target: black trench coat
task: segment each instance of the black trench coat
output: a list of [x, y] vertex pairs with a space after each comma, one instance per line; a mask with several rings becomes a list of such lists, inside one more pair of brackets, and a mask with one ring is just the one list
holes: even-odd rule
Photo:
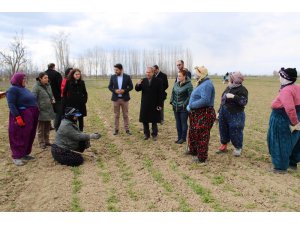
[[160, 111], [156, 110], [158, 106], [162, 107], [163, 103], [163, 89], [162, 80], [158, 78], [153, 77], [149, 86], [149, 80], [146, 78], [143, 79], [141, 84], [140, 85], [136, 84], [135, 89], [137, 91], [142, 91], [141, 104], [139, 122], [152, 123], [160, 123], [161, 121]]

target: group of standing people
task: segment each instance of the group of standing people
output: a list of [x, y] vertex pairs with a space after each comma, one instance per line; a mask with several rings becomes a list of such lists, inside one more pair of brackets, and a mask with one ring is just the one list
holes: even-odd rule
[[[39, 74], [31, 92], [26, 87], [26, 74], [19, 72], [15, 73], [11, 80], [11, 86], [6, 93], [7, 100], [10, 111], [9, 118], [9, 139], [14, 163], [19, 166], [34, 158], [30, 154], [37, 130], [39, 146], [44, 150], [50, 145], [53, 158], [61, 164], [74, 166], [82, 164], [83, 160], [81, 153], [90, 146], [89, 139], [98, 139], [101, 135], [97, 133], [83, 134], [84, 124], [83, 118], [87, 115], [86, 104], [88, 100], [88, 94], [79, 69], [67, 68], [64, 79], [55, 69], [55, 65], [51, 63], [46, 71]], [[240, 156], [243, 148], [243, 133], [246, 117], [244, 109], [248, 102], [248, 91], [243, 84], [244, 76], [239, 72], [228, 73], [228, 84], [221, 96], [221, 104], [216, 114], [214, 106], [215, 88], [208, 76], [208, 70], [203, 66], [195, 66], [193, 75], [196, 80], [196, 85], [194, 89], [191, 80], [191, 73], [185, 68], [182, 60], [177, 60], [178, 74], [172, 90], [170, 101], [176, 122], [177, 136], [175, 143], [180, 144], [187, 142], [186, 154], [192, 155], [195, 162], [203, 163], [207, 161], [211, 127], [217, 119], [218, 123], [221, 144], [216, 154], [229, 152], [227, 146], [230, 141], [234, 147], [233, 156]], [[267, 138], [269, 150], [274, 167], [272, 171], [276, 173], [284, 173], [289, 168], [296, 169], [300, 158], [300, 85], [296, 85], [297, 73], [295, 68], [281, 68], [279, 74], [281, 87], [278, 95], [272, 103], [272, 110]], [[144, 140], [151, 138], [157, 141], [158, 131], [158, 123], [164, 124], [164, 102], [167, 98], [167, 88], [169, 87], [167, 75], [160, 71], [158, 66], [146, 67], [145, 78], [139, 80], [134, 87], [129, 74], [124, 74], [122, 64], [114, 65], [115, 74], [111, 76], [108, 88], [112, 93], [114, 116], [114, 136], [119, 134], [119, 127], [120, 109], [122, 109], [125, 133], [131, 135], [129, 127], [129, 109], [130, 91], [134, 88], [137, 92], [141, 92], [141, 106], [139, 120], [143, 125]], [[51, 123], [53, 119], [56, 132], [55, 142], [51, 144], [49, 138]]]
[[[86, 141], [90, 139], [96, 139], [100, 138], [100, 134], [94, 134], [88, 135], [82, 133], [83, 129], [83, 118], [86, 114], [87, 93], [84, 82], [81, 78], [81, 73], [79, 69], [68, 68], [66, 71], [66, 78], [63, 83], [61, 75], [55, 69], [55, 64], [50, 63], [47, 70], [39, 74], [31, 92], [26, 87], [26, 74], [18, 72], [13, 75], [11, 81], [11, 86], [6, 93], [8, 105], [10, 110], [9, 121], [9, 138], [13, 162], [18, 166], [22, 166], [29, 160], [35, 159], [30, 155], [35, 137], [37, 132], [39, 147], [44, 150], [48, 146], [52, 146], [51, 152], [56, 161], [68, 165], [78, 165], [78, 162], [82, 163], [83, 159], [76, 151], [81, 151], [90, 146], [86, 143], [84, 149], [80, 141]], [[49, 138], [51, 122], [54, 118], [54, 127], [57, 132], [54, 144], [51, 144]], [[72, 126], [66, 123], [61, 124], [62, 119], [72, 121]], [[71, 152], [70, 150], [75, 151], [70, 154], [72, 159], [66, 159], [65, 154]], [[67, 131], [65, 136], [58, 133], [64, 133], [59, 130]], [[77, 125], [77, 119], [79, 122], [79, 128]], [[64, 142], [64, 146], [59, 144]]]
[[[202, 163], [206, 161], [208, 154], [208, 148], [210, 136], [210, 131], [216, 119], [216, 115], [214, 107], [215, 91], [213, 83], [208, 77], [208, 70], [203, 66], [196, 66], [194, 75], [197, 81], [196, 87], [194, 89], [191, 80], [191, 72], [184, 68], [184, 60], [178, 60], [176, 64], [178, 68], [178, 74], [173, 87], [170, 99], [176, 122], [177, 138], [174, 143], [181, 144], [186, 142], [188, 136], [188, 148], [185, 154], [190, 154], [194, 156], [194, 161]], [[231, 141], [235, 148], [234, 153], [235, 156], [241, 156], [243, 141], [243, 131], [245, 124], [245, 117], [244, 108], [248, 101], [248, 94], [247, 90], [242, 84], [244, 77], [240, 72], [235, 72], [230, 75], [228, 86], [222, 95], [222, 101], [218, 112], [219, 128], [221, 139], [221, 145], [217, 153], [223, 153], [227, 152], [227, 144]], [[142, 93], [139, 120], [143, 125], [144, 140], [151, 138], [157, 141], [158, 131], [158, 123], [163, 124], [164, 117], [163, 114], [164, 102], [167, 96], [166, 90], [169, 86], [168, 82], [167, 75], [160, 71], [158, 65], [151, 67], [147, 67], [145, 73], [145, 78], [139, 80], [135, 86], [135, 90]], [[124, 123], [124, 127], [127, 134], [131, 134], [129, 130], [129, 123], [128, 112], [130, 96], [129, 93], [133, 88], [133, 84], [129, 75], [123, 73], [123, 66], [120, 64], [115, 64], [115, 74], [111, 76], [108, 88], [112, 93], [112, 97], [115, 122], [114, 136], [119, 133], [119, 128], [120, 108], [122, 108]], [[188, 130], [188, 118], [190, 127]], [[149, 125], [151, 122], [151, 132]]]

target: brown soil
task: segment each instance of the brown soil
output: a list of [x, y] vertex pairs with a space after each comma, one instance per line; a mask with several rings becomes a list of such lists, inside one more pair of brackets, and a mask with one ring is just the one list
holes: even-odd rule
[[[113, 120], [112, 107], [110, 100], [110, 94], [106, 89], [102, 90], [96, 88], [90, 83], [88, 110], [89, 115], [85, 120], [85, 132], [99, 131], [103, 136], [100, 140], [91, 140], [92, 147], [85, 152], [89, 154], [95, 154], [98, 159], [86, 157], [83, 165], [79, 167], [79, 173], [76, 178], [72, 168], [60, 165], [53, 161], [50, 150], [43, 151], [34, 143], [32, 154], [36, 159], [21, 167], [16, 167], [11, 160], [7, 132], [8, 110], [2, 100], [0, 101], [2, 111], [0, 117], [0, 153], [1, 157], [0, 166], [0, 211], [70, 211], [74, 210], [93, 211], [158, 211], [162, 212], [169, 211], [300, 211], [299, 172], [290, 172], [284, 175], [270, 173], [271, 164], [262, 135], [260, 130], [254, 131], [249, 126], [245, 131], [245, 136], [249, 135], [248, 139], [253, 138], [252, 142], [246, 139], [244, 152], [240, 158], [232, 157], [232, 146], [229, 153], [222, 155], [214, 154], [219, 144], [218, 130], [216, 126], [212, 128], [208, 162], [204, 165], [198, 165], [191, 162], [191, 157], [183, 154], [185, 145], [178, 145], [174, 143], [176, 136], [175, 124], [171, 109], [167, 105], [165, 112], [166, 120], [164, 125], [159, 125], [159, 136], [157, 141], [149, 140], [144, 142], [141, 125], [137, 120], [139, 112], [139, 104], [140, 94], [133, 91], [130, 106], [130, 124], [133, 135], [129, 136], [121, 129], [119, 136], [112, 135]], [[78, 189], [74, 192], [75, 178], [80, 184]], [[53, 140], [55, 131], [51, 131], [51, 139]], [[98, 99], [99, 92], [101, 92], [101, 103]], [[264, 148], [260, 151], [257, 146]], [[78, 199], [77, 206], [74, 199]], [[122, 128], [122, 117], [120, 122]]]

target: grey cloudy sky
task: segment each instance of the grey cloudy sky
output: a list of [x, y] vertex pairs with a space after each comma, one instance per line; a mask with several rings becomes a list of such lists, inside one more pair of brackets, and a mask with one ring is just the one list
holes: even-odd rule
[[299, 55], [300, 51], [300, 13], [277, 12], [265, 13], [233, 12], [171, 12], [167, 13], [153, 12], [144, 12], [138, 13], [128, 12], [80, 13], [76, 12], [66, 13], [38, 13], [20, 12], [14, 13], [0, 12], [0, 49], [7, 48], [8, 44], [16, 32], [23, 30], [25, 43], [32, 56], [34, 62], [40, 65], [46, 65], [51, 61], [55, 61], [51, 40], [54, 35], [62, 31], [70, 34], [71, 58], [75, 58], [84, 51], [97, 45], [108, 49], [115, 48], [158, 48], [166, 46], [179, 46], [188, 48], [193, 52], [193, 65], [205, 65], [211, 73], [217, 73], [222, 74], [228, 71], [240, 70], [246, 74], [272, 74], [273, 70], [282, 67], [295, 67], [300, 69]]

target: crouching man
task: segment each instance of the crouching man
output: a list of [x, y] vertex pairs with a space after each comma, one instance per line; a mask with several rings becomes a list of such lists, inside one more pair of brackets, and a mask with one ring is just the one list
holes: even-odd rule
[[90, 139], [99, 139], [101, 135], [97, 133], [87, 134], [80, 131], [77, 122], [78, 117], [82, 115], [77, 109], [70, 107], [66, 107], [65, 112], [64, 119], [62, 120], [58, 130], [56, 134], [55, 140], [52, 146], [51, 151], [53, 158], [58, 162], [63, 165], [72, 166], [78, 166], [82, 164], [84, 160], [81, 154], [86, 149], [90, 146]]

